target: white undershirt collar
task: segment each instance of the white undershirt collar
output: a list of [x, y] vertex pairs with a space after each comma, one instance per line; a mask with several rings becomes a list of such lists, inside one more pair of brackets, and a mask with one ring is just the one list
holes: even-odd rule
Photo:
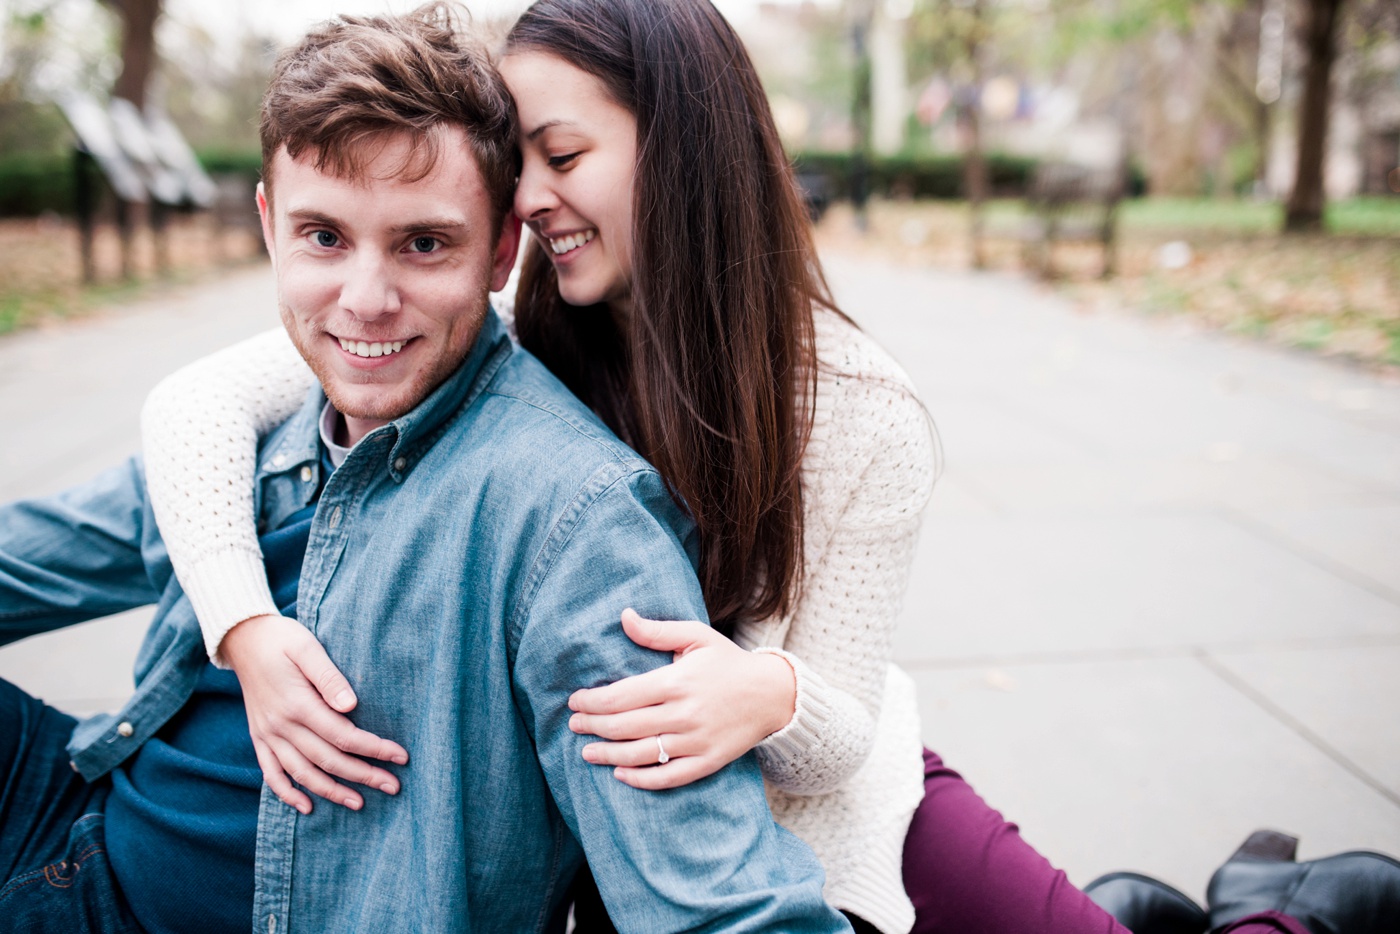
[[325, 447], [334, 467], [338, 468], [343, 464], [353, 447], [347, 447], [336, 443], [334, 439], [339, 420], [341, 415], [328, 400], [322, 410], [319, 424], [321, 440]]

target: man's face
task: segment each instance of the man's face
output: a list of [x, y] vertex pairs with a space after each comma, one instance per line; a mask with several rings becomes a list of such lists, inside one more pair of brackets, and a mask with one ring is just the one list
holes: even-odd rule
[[458, 128], [443, 128], [441, 154], [430, 175], [411, 183], [395, 176], [411, 150], [409, 136], [391, 137], [357, 181], [318, 172], [309, 153], [295, 160], [281, 149], [270, 166], [274, 190], [270, 204], [261, 185], [257, 197], [266, 242], [276, 270], [281, 316], [291, 338], [316, 375], [334, 407], [345, 416], [351, 444], [371, 430], [412, 410], [452, 373], [465, 358], [482, 324], [489, 291], [505, 286], [519, 241], [519, 221], [508, 217], [499, 238], [494, 237], [490, 199], [464, 133]]

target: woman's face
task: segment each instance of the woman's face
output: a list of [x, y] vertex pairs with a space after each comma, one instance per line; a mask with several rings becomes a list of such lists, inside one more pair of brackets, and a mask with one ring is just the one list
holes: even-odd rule
[[535, 235], [554, 263], [562, 299], [575, 306], [605, 303], [625, 322], [631, 310], [632, 203], [638, 129], [634, 115], [611, 98], [599, 79], [552, 54], [528, 50], [506, 55], [500, 69], [517, 105], [521, 129], [522, 170], [515, 198], [515, 211]]

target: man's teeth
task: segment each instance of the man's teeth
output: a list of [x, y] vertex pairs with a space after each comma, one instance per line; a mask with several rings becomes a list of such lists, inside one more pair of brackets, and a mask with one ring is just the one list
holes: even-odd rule
[[339, 338], [340, 343], [343, 350], [361, 357], [379, 357], [389, 355], [400, 351], [406, 343], [402, 341], [394, 342], [379, 342], [369, 343], [362, 341], [357, 342]]
[[589, 230], [549, 241], [554, 254], [559, 255], [577, 248], [591, 241], [596, 235], [596, 230]]

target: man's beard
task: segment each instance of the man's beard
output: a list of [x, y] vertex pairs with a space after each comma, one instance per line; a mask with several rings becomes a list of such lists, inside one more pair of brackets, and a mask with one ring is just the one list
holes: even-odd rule
[[[459, 337], [463, 341], [460, 352], [451, 352], [451, 348], [441, 347], [438, 355], [419, 367], [407, 378], [385, 386], [383, 392], [346, 391], [348, 386], [363, 387], [376, 385], [374, 371], [365, 373], [362, 382], [343, 379], [327, 355], [312, 353], [304, 342], [302, 331], [297, 326], [294, 312], [279, 302], [283, 323], [294, 345], [312, 371], [333, 407], [343, 416], [370, 421], [390, 421], [410, 413], [459, 368], [471, 351], [483, 323], [488, 306], [488, 292], [483, 291], [473, 313], [463, 312], [464, 320], [457, 322], [456, 329], [468, 329], [465, 335], [454, 335], [454, 345]], [[319, 329], [309, 336], [311, 344], [318, 345], [330, 338], [329, 331]]]

